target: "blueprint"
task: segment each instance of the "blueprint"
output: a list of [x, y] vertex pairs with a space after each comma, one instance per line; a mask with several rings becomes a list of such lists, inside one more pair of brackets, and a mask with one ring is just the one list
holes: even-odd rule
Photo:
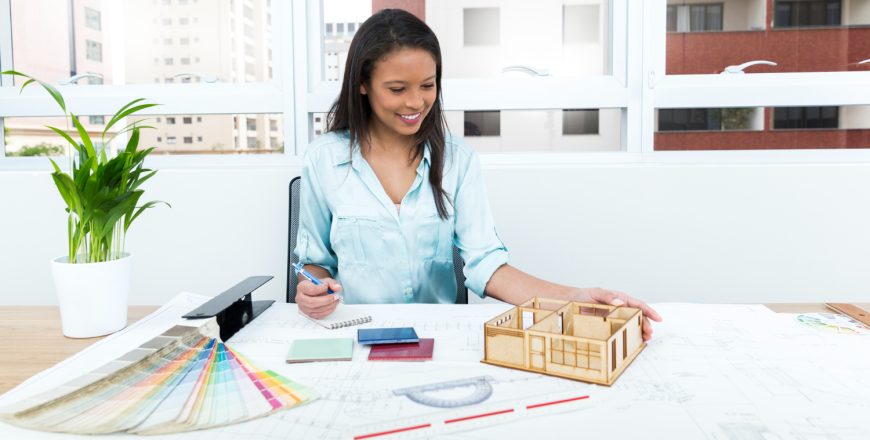
[[[284, 359], [291, 340], [312, 337], [355, 337], [357, 327], [326, 330], [298, 314], [294, 304], [275, 304], [227, 342], [257, 364], [314, 389], [320, 397], [312, 403], [256, 421], [184, 435], [188, 439], [350, 438], [402, 420], [427, 420], [462, 411], [539, 402], [562, 396], [588, 396], [584, 403], [569, 412], [506, 418], [500, 424], [480, 425], [473, 430], [444, 434], [444, 438], [477, 439], [535, 437], [543, 425], [550, 432], [581, 433], [586, 438], [664, 437], [714, 439], [870, 439], [870, 354], [870, 336], [846, 335], [820, 331], [798, 323], [794, 315], [774, 313], [760, 305], [654, 304], [666, 321], [655, 326], [654, 338], [612, 387], [597, 386], [483, 364], [483, 322], [510, 308], [503, 304], [459, 305], [358, 305], [374, 318], [367, 327], [413, 326], [421, 338], [436, 338], [433, 362], [367, 362], [367, 348], [356, 345], [352, 361], [286, 365]], [[0, 407], [65, 381], [69, 376], [99, 365], [102, 359], [111, 359], [180, 321], [178, 316], [208, 299], [199, 295], [183, 294], [138, 324], [96, 344], [0, 397]], [[0, 423], [0, 438], [53, 438], [50, 434], [23, 430]]]

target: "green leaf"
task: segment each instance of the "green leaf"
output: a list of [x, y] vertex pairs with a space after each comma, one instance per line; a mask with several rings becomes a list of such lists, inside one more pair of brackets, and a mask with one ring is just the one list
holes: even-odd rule
[[156, 106], [160, 104], [155, 104], [144, 104], [128, 108], [123, 108], [116, 113], [104, 129], [104, 133], [108, 131], [108, 129], [120, 120], [129, 115], [135, 113], [144, 109]]
[[[70, 114], [74, 125], [82, 141], [87, 152], [89, 157], [96, 157], [96, 153], [92, 142], [87, 132], [82, 125], [78, 119], [74, 114]], [[96, 163], [94, 166], [94, 171], [96, 171]]]

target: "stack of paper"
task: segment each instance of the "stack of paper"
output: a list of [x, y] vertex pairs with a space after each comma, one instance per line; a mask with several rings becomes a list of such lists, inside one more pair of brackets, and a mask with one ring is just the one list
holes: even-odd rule
[[217, 334], [217, 326], [213, 321], [201, 327], [176, 326], [121, 357], [56, 389], [33, 397], [3, 410], [0, 418], [10, 423], [30, 429], [83, 434], [98, 434], [124, 432], [139, 434], [173, 433], [214, 427], [247, 420], [299, 405], [313, 399], [313, 394], [304, 387], [273, 372], [259, 370], [241, 355], [212, 336]]

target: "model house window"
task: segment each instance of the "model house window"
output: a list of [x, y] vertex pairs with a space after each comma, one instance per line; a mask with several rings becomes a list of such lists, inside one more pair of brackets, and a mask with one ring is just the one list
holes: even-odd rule
[[179, 19], [179, 24], [182, 25], [186, 25], [189, 23], [189, 19], [185, 17]]
[[101, 30], [101, 12], [88, 7], [84, 7], [85, 17], [85, 26], [92, 29], [97, 30]]
[[179, 39], [179, 44], [182, 45], [188, 45], [189, 43], [189, 38], [183, 37]]
[[169, 144], [176, 144], [176, 137], [174, 136], [168, 136], [166, 140], [166, 143]]
[[247, 130], [252, 131], [256, 131], [257, 128], [256, 119], [252, 118], [246, 118], [246, 126]]
[[841, 0], [788, 0], [788, 1], [775, 1], [774, 24], [775, 27], [794, 27], [817, 26], [839, 26], [841, 23]]
[[192, 117], [183, 117], [182, 119], [182, 123], [185, 124], [191, 124], [192, 122]]
[[168, 65], [173, 65], [173, 59], [171, 58], [165, 58], [164, 61], [164, 65], [170, 66]]
[[166, 117], [166, 123], [169, 124], [175, 124], [176, 122], [176, 118], [174, 117]]
[[672, 32], [688, 32], [719, 31], [723, 30], [723, 4], [689, 4], [687, 5], [671, 5], [667, 6], [667, 31]]
[[89, 124], [94, 125], [101, 125], [105, 123], [105, 119], [104, 116], [88, 116], [88, 120]]
[[101, 43], [89, 40], [86, 40], [86, 58], [93, 61], [102, 62], [102, 45]]
[[463, 8], [463, 38], [464, 46], [490, 46], [499, 45], [500, 39], [499, 8]]
[[599, 134], [599, 113], [598, 109], [567, 109], [562, 111], [563, 119], [563, 128], [562, 126], [563, 135], [574, 135]]
[[259, 148], [259, 142], [257, 138], [255, 137], [247, 137], [247, 147], [250, 149]]
[[500, 136], [500, 111], [466, 111], [464, 114], [464, 136]]
[[273, 119], [269, 121], [270, 125], [270, 131], [277, 131], [278, 129], [277, 121]]
[[191, 136], [187, 136], [183, 137], [183, 143], [188, 144], [192, 144], [193, 142], [193, 137]]
[[839, 128], [839, 107], [778, 107], [774, 109], [774, 129], [835, 129]]

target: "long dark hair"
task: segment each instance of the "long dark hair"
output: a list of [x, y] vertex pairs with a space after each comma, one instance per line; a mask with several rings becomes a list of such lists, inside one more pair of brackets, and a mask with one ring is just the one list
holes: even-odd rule
[[351, 149], [355, 143], [370, 142], [369, 122], [372, 116], [372, 110], [368, 98], [360, 93], [361, 84], [370, 86], [371, 74], [377, 62], [393, 51], [404, 48], [424, 49], [431, 54], [436, 64], [436, 97], [428, 114], [415, 135], [415, 157], [421, 157], [427, 142], [430, 149], [430, 159], [429, 182], [433, 191], [434, 199], [439, 216], [445, 220], [448, 216], [447, 204], [451, 201], [441, 185], [445, 159], [445, 130], [446, 124], [441, 107], [441, 91], [442, 61], [439, 43], [433, 31], [421, 19], [401, 9], [384, 9], [374, 14], [360, 26], [350, 45], [340, 95], [330, 109], [328, 117], [328, 131], [349, 131]]

